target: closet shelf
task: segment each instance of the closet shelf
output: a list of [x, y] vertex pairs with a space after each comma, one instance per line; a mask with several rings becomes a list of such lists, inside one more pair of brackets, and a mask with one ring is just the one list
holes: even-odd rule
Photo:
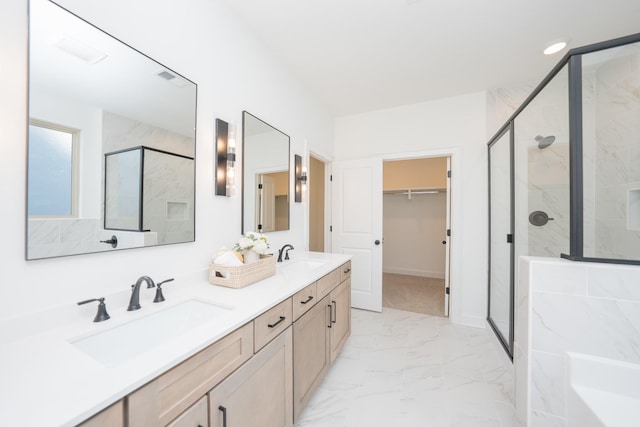
[[446, 193], [446, 189], [440, 188], [422, 188], [418, 189], [407, 189], [385, 190], [384, 189], [383, 194], [388, 195], [406, 195], [410, 199], [415, 195], [433, 194], [442, 193]]

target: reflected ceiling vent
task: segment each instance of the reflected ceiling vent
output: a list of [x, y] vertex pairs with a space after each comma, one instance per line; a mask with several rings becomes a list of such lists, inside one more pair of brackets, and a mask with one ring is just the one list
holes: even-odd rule
[[107, 57], [107, 55], [97, 49], [77, 40], [64, 36], [52, 44], [64, 52], [77, 58], [86, 63], [93, 65], [101, 61]]
[[167, 71], [162, 71], [156, 75], [166, 80], [171, 80], [176, 78], [176, 76], [172, 74]]
[[165, 70], [160, 70], [155, 74], [159, 77], [169, 82], [178, 87], [184, 87], [187, 85], [187, 81], [179, 76], [169, 71]]

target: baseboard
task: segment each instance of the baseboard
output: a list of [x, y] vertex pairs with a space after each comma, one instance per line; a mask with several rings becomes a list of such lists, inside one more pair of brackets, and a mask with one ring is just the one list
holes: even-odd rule
[[464, 325], [476, 327], [484, 329], [488, 327], [486, 319], [484, 317], [480, 317], [465, 315], [461, 315], [456, 323]]
[[415, 276], [420, 277], [424, 277], [441, 279], [445, 279], [445, 276], [444, 272], [439, 272], [411, 269], [396, 268], [390, 267], [384, 267], [383, 270], [384, 273], [398, 274]]

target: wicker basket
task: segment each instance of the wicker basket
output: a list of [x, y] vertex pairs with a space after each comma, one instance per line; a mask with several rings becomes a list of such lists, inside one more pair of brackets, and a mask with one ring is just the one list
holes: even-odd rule
[[209, 265], [209, 281], [211, 284], [234, 288], [242, 288], [271, 276], [275, 274], [276, 268], [275, 257], [272, 255], [261, 255], [259, 261], [250, 264], [246, 264], [239, 266], [223, 266], [215, 264], [212, 261]]

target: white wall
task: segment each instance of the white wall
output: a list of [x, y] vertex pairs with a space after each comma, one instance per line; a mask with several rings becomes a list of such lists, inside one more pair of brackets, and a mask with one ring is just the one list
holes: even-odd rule
[[464, 194], [459, 212], [452, 211], [452, 232], [454, 239], [452, 250], [451, 316], [455, 322], [485, 326], [486, 310], [487, 257], [487, 172], [486, 94], [483, 92], [338, 118], [335, 125], [335, 160], [355, 159], [367, 157], [396, 158], [405, 154], [419, 153], [422, 158], [427, 151], [441, 156], [449, 150], [456, 150], [460, 153], [459, 168], [453, 170], [452, 178], [454, 190]]
[[[198, 84], [196, 187], [196, 243], [191, 243], [36, 261], [25, 261], [25, 192], [27, 109], [27, 0], [7, 0], [0, 3], [0, 127], [2, 134], [0, 145], [0, 219], [3, 225], [4, 235], [0, 242], [0, 294], [0, 321], [57, 306], [68, 305], [72, 311], [76, 301], [124, 290], [140, 275], [147, 274], [158, 280], [201, 271], [203, 279], [210, 256], [222, 245], [231, 245], [240, 235], [240, 193], [228, 198], [214, 196], [214, 118], [221, 118], [236, 126], [241, 124], [242, 110], [247, 110], [289, 134], [292, 140], [292, 154], [312, 150], [330, 158], [333, 154], [332, 141], [333, 120], [324, 107], [316, 103], [285, 69], [264, 51], [260, 43], [237, 20], [220, 0], [186, 0], [178, 4], [164, 0], [89, 2], [81, 0], [60, 0], [65, 7], [190, 79]], [[274, 249], [287, 242], [302, 248], [305, 240], [304, 204], [292, 204], [291, 230], [271, 234], [270, 239]]]
[[446, 193], [414, 195], [409, 199], [407, 195], [399, 194], [384, 194], [383, 199], [383, 234], [384, 238], [383, 253], [383, 272], [388, 273], [402, 274], [443, 279], [445, 278], [445, 268], [446, 246], [441, 243], [446, 237], [446, 205], [447, 197]]

